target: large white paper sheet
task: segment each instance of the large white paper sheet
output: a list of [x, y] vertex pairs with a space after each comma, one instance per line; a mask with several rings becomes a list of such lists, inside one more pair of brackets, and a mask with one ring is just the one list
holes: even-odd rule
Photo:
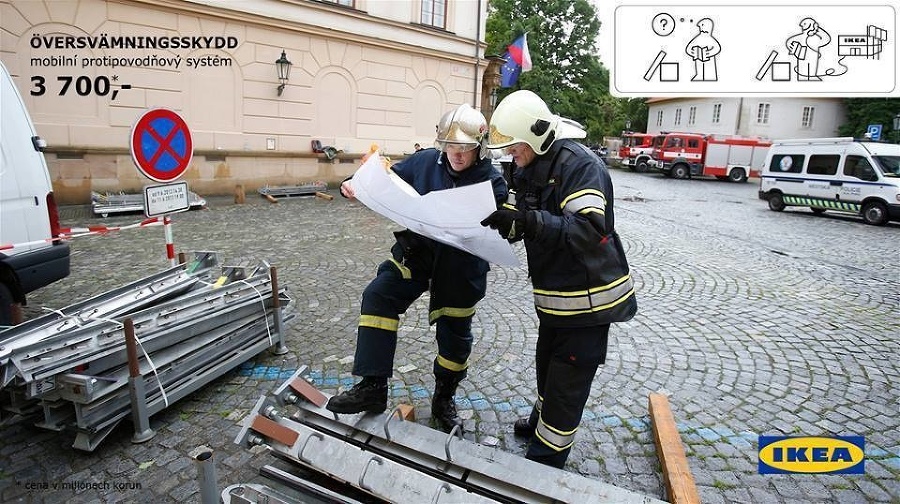
[[509, 243], [500, 237], [496, 230], [481, 226], [479, 222], [496, 210], [496, 205], [491, 184], [487, 181], [472, 185], [431, 192], [425, 195], [420, 195], [392, 171], [385, 169], [381, 157], [374, 152], [352, 177], [352, 185], [357, 199], [374, 211], [412, 231], [473, 254], [492, 263], [504, 266], [519, 266], [519, 261]]

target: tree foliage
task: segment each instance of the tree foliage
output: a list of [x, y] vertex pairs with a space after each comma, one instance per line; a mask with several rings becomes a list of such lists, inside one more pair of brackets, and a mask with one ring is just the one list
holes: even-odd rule
[[598, 140], [604, 135], [618, 134], [624, 127], [624, 114], [634, 111], [634, 104], [609, 96], [609, 73], [597, 57], [596, 42], [601, 24], [594, 6], [586, 0], [492, 0], [487, 25], [486, 41], [488, 45], [487, 54], [504, 55], [507, 45], [527, 31], [529, 50], [534, 65], [531, 71], [522, 73], [515, 87], [498, 91], [500, 99], [516, 89], [529, 89], [541, 96], [554, 113], [576, 120], [586, 126], [589, 142]]
[[849, 98], [844, 100], [847, 112], [847, 118], [845, 123], [839, 127], [839, 134], [847, 136], [861, 137], [866, 133], [868, 124], [882, 124], [883, 139], [895, 142], [900, 142], [900, 132], [893, 129], [893, 121], [895, 116], [900, 113], [900, 98]]

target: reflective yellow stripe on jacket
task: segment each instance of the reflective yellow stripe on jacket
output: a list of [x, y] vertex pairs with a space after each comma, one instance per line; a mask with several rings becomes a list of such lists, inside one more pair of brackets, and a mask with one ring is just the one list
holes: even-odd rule
[[627, 299], [634, 294], [634, 284], [631, 276], [628, 274], [607, 285], [596, 287], [589, 290], [569, 291], [553, 291], [534, 289], [534, 298], [537, 309], [548, 314], [563, 316], [597, 312], [614, 307]]
[[560, 205], [562, 210], [566, 213], [577, 214], [599, 213], [601, 215], [605, 215], [606, 200], [605, 196], [601, 191], [594, 189], [585, 189], [576, 192], [565, 198]]

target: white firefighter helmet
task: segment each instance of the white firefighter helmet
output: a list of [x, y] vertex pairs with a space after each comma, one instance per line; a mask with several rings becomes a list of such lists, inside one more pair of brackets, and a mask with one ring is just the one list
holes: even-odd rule
[[555, 140], [566, 138], [584, 138], [586, 134], [583, 126], [574, 121], [553, 114], [543, 100], [532, 91], [520, 90], [512, 93], [503, 99], [494, 111], [491, 118], [488, 148], [499, 149], [523, 142], [529, 144], [537, 155], [544, 154]]
[[487, 122], [482, 114], [466, 103], [443, 115], [436, 127], [437, 131], [435, 146], [439, 151], [468, 151], [478, 148], [480, 157], [484, 157], [486, 151], [484, 147], [487, 135]]

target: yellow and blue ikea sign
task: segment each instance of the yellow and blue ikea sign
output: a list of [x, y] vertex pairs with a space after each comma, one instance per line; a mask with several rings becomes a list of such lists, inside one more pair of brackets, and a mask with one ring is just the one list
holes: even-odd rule
[[810, 473], [855, 474], [865, 474], [865, 441], [863, 436], [812, 437], [797, 436], [759, 436], [758, 469], [760, 474]]

